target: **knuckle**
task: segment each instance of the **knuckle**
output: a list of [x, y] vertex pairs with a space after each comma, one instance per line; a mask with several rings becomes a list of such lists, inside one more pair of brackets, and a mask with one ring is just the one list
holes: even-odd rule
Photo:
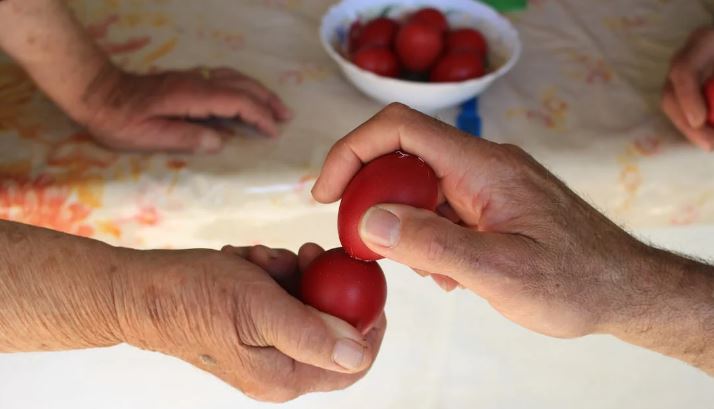
[[531, 173], [535, 160], [526, 152], [521, 147], [511, 144], [503, 144], [498, 146], [493, 155], [492, 154], [492, 159], [499, 168], [505, 168], [511, 173], [517, 176], [525, 176]]
[[499, 145], [501, 146], [504, 151], [505, 155], [521, 158], [527, 155], [527, 153], [520, 147], [516, 145], [508, 143], [504, 144]]
[[406, 105], [402, 103], [396, 102], [392, 102], [383, 109], [377, 116], [379, 118], [391, 119], [399, 121], [402, 120], [406, 117], [413, 115], [415, 111]]
[[319, 328], [316, 324], [310, 325], [306, 319], [303, 323], [303, 329], [299, 334], [295, 335], [294, 341], [296, 350], [301, 351], [310, 351], [314, 350], [321, 345], [325, 346], [326, 338], [324, 333], [314, 330], [315, 328]]

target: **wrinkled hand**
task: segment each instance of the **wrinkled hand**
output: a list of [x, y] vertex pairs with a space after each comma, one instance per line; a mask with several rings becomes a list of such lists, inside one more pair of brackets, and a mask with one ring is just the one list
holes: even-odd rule
[[291, 118], [291, 113], [278, 96], [257, 81], [229, 68], [206, 70], [174, 71], [157, 74], [137, 75], [123, 72], [109, 65], [96, 78], [85, 93], [86, 105], [94, 110], [79, 118], [99, 143], [114, 149], [137, 151], [162, 151], [210, 153], [220, 150], [226, 135], [225, 131], [199, 123], [195, 120], [218, 118], [236, 118], [256, 127], [261, 132], [272, 137], [278, 135], [278, 124]]
[[272, 250], [265, 247], [239, 248], [227, 247], [221, 252], [206, 250], [132, 252], [130, 272], [115, 279], [115, 300], [124, 340], [132, 345], [178, 357], [217, 376], [255, 399], [270, 401], [286, 401], [308, 392], [340, 389], [351, 385], [365, 374], [378, 352], [386, 325], [384, 316], [366, 338], [345, 322], [307, 307], [287, 292], [296, 290], [299, 274], [323, 250], [315, 245], [305, 245], [297, 256], [285, 250]]
[[676, 127], [693, 143], [705, 150], [711, 151], [714, 147], [714, 129], [707, 124], [707, 104], [703, 91], [703, 85], [714, 73], [714, 29], [708, 28], [702, 28], [693, 32], [685, 45], [673, 58], [661, 102], [662, 109]]
[[331, 150], [313, 190], [314, 197], [321, 202], [331, 202], [339, 199], [348, 182], [365, 162], [398, 149], [421, 156], [437, 173], [443, 198], [439, 214], [400, 205], [384, 204], [371, 208], [362, 219], [360, 235], [370, 249], [386, 257], [408, 265], [422, 274], [438, 275], [436, 280], [450, 290], [456, 282], [484, 297], [503, 315], [526, 328], [555, 337], [575, 337], [606, 330], [616, 321], [615, 316], [638, 286], [647, 284], [648, 277], [633, 275], [648, 249], [596, 211], [522, 150], [514, 146], [497, 144], [469, 136], [445, 124], [398, 104], [393, 104], [342, 139]]

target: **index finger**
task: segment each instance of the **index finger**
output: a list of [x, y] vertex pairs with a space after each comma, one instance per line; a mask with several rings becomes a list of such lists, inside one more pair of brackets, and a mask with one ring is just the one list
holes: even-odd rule
[[463, 161], [478, 160], [481, 149], [471, 149], [467, 158], [464, 154], [466, 145], [485, 148], [493, 143], [478, 138], [474, 138], [446, 124], [399, 103], [393, 103], [337, 142], [329, 152], [322, 168], [321, 173], [312, 191], [313, 196], [318, 202], [327, 203], [338, 200], [349, 182], [363, 164], [385, 154], [400, 150], [419, 156], [432, 167], [440, 179], [447, 177], [460, 168]]
[[673, 59], [669, 75], [670, 80], [673, 86], [673, 91], [690, 126], [694, 128], [700, 128], [706, 122], [707, 106], [700, 84], [705, 81], [711, 73], [711, 67], [714, 56], [714, 31], [707, 29], [701, 29], [694, 32], [683, 49]]

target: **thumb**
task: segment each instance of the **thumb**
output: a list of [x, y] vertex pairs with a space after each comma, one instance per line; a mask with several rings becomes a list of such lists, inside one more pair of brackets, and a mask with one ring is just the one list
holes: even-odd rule
[[524, 254], [517, 249], [523, 244], [518, 238], [507, 234], [478, 232], [454, 223], [436, 213], [403, 205], [384, 204], [370, 208], [363, 217], [360, 224], [360, 235], [365, 244], [373, 251], [385, 257], [407, 265], [414, 269], [444, 275], [477, 292], [485, 283], [483, 279], [496, 273], [503, 274], [508, 262], [503, 259], [512, 258], [515, 266], [515, 254]]
[[[370, 344], [359, 331], [344, 321], [306, 306], [292, 297], [279, 303], [276, 298], [271, 298], [271, 313], [259, 320], [255, 321], [261, 345], [274, 347], [286, 355], [302, 363], [337, 372], [350, 373], [361, 372], [370, 366], [376, 354], [377, 346]], [[381, 332], [383, 328], [376, 328], [372, 331]]]

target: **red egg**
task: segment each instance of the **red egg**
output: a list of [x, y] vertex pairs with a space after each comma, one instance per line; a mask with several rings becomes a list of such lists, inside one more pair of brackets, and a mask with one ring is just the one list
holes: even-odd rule
[[361, 49], [354, 54], [353, 61], [356, 65], [364, 69], [386, 77], [394, 77], [398, 76], [400, 69], [398, 59], [391, 50], [385, 47], [367, 47]]
[[488, 51], [488, 47], [487, 42], [483, 35], [477, 30], [465, 28], [466, 29], [458, 29], [448, 33], [446, 41], [446, 49], [447, 53], [468, 51], [468, 52], [472, 52], [483, 58], [485, 57]]
[[396, 38], [395, 48], [402, 65], [410, 71], [419, 72], [428, 70], [437, 60], [443, 50], [443, 34], [439, 29], [425, 23], [418, 21], [411, 21], [402, 27], [399, 31]]
[[323, 312], [339, 318], [349, 323], [362, 333], [367, 333], [381, 316], [386, 302], [387, 289], [385, 277], [379, 265], [375, 262], [360, 261], [352, 258], [341, 248], [336, 248], [325, 252], [315, 259], [301, 278], [301, 297], [303, 302]]
[[384, 203], [401, 204], [434, 211], [438, 200], [438, 179], [431, 167], [418, 157], [398, 151], [377, 158], [365, 165], [353, 178], [348, 185], [343, 195], [338, 214], [338, 231], [340, 240], [346, 252], [352, 256], [361, 260], [378, 260], [382, 257], [368, 248], [361, 240], [358, 229], [362, 218], [367, 210], [375, 205]]
[[394, 20], [385, 17], [381, 17], [370, 21], [363, 26], [361, 28], [356, 40], [355, 47], [352, 51], [354, 52], [366, 47], [372, 47], [376, 46], [383, 47], [391, 47], [394, 41], [396, 35], [399, 29], [399, 24]]
[[448, 22], [446, 18], [442, 12], [434, 8], [423, 8], [414, 13], [409, 20], [422, 22], [427, 24], [438, 29], [439, 31], [443, 32], [448, 29]]
[[485, 72], [483, 59], [475, 54], [464, 52], [459, 52], [446, 55], [437, 64], [431, 72], [430, 79], [433, 82], [458, 82], [483, 76]]

